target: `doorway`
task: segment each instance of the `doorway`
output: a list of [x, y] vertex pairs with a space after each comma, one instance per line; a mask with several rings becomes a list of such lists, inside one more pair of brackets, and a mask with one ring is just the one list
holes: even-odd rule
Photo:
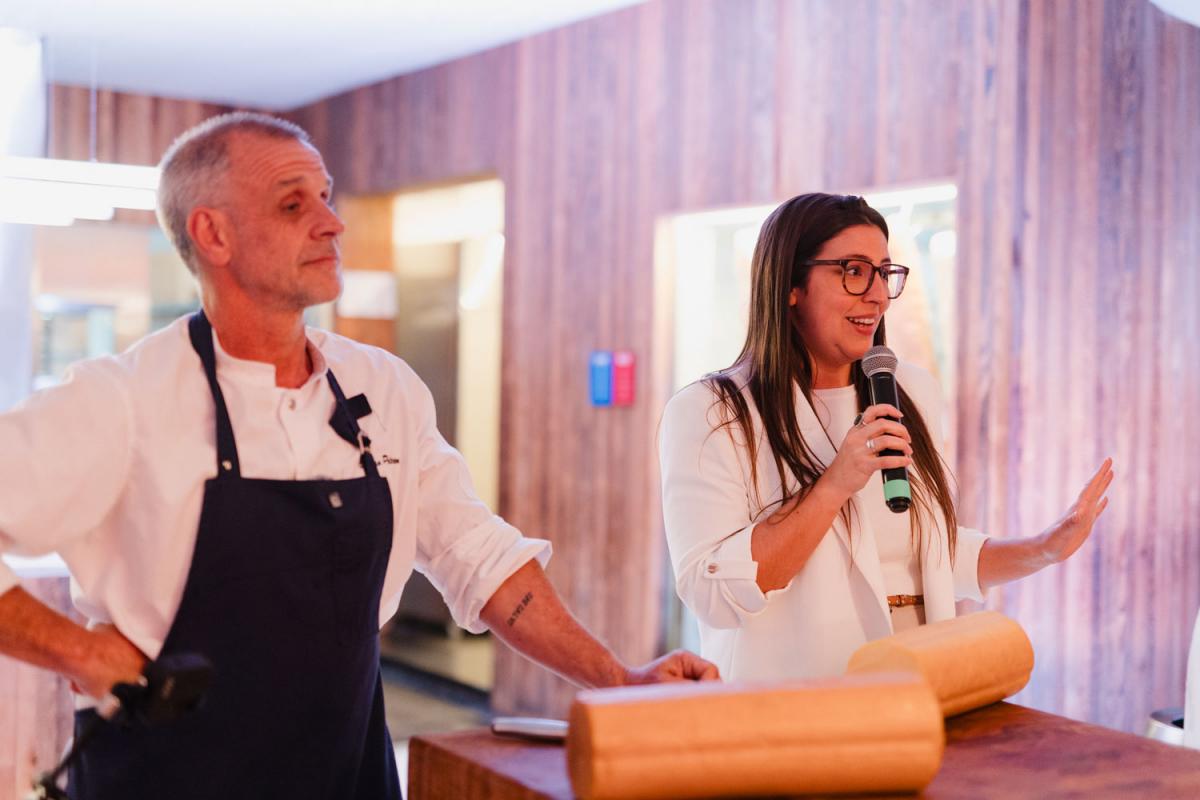
[[[384, 347], [405, 360], [419, 375], [433, 396], [439, 432], [466, 460], [478, 497], [495, 510], [499, 497], [500, 372], [504, 234], [504, 186], [499, 179], [482, 179], [406, 190], [388, 195], [340, 199], [337, 209], [348, 225], [343, 243], [346, 289], [336, 308], [338, 332]], [[494, 653], [490, 635], [469, 635], [456, 626], [439, 593], [425, 577], [415, 572], [406, 585], [398, 612], [382, 633], [381, 646], [385, 660], [486, 696], [493, 686]]]

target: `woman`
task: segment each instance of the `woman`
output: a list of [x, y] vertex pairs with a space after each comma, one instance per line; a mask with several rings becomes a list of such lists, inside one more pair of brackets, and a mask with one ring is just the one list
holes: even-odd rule
[[[890, 263], [887, 224], [862, 198], [811, 193], [786, 201], [764, 222], [754, 254], [749, 331], [735, 364], [679, 391], [664, 410], [660, 446], [666, 531], [679, 595], [699, 620], [703, 655], [716, 663], [727, 679], [831, 676], [843, 673], [850, 656], [862, 643], [919, 624], [953, 618], [956, 598], [981, 599], [986, 590], [1063, 560], [1081, 546], [1108, 501], [1104, 494], [1112, 479], [1111, 460], [1106, 460], [1062, 519], [1037, 537], [998, 541], [958, 525], [949, 474], [940, 456], [942, 413], [939, 388], [930, 374], [902, 362], [896, 373], [901, 406], [871, 405], [860, 361], [870, 347], [885, 344], [884, 314], [903, 289], [907, 268]], [[909, 513], [893, 513], [884, 505], [880, 469], [906, 466], [913, 493]]]

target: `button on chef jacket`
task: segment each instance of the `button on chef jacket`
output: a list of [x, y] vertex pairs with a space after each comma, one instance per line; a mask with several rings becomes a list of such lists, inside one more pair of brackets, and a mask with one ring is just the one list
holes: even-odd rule
[[[92, 621], [114, 623], [143, 653], [156, 658], [179, 605], [194, 548], [206, 479], [215, 473], [214, 406], [201, 364], [188, 339], [185, 318], [145, 338], [120, 355], [81, 362], [71, 369], [62, 385], [34, 394], [0, 421], [0, 551], [32, 556], [57, 550], [71, 570], [74, 604]], [[419, 569], [441, 591], [457, 623], [475, 633], [485, 629], [478, 615], [495, 590], [522, 565], [535, 558], [545, 565], [551, 550], [549, 541], [527, 538], [489, 510], [476, 495], [463, 458], [439, 435], [431, 393], [409, 366], [393, 354], [312, 327], [306, 331], [314, 374], [296, 389], [276, 387], [274, 366], [228, 356], [214, 332], [218, 382], [226, 398], [244, 477], [280, 480], [348, 479], [362, 476], [359, 450], [337, 434], [329, 422], [335, 406], [325, 373], [332, 368], [348, 398], [364, 393], [373, 412], [358, 420], [393, 497], [393, 542], [380, 604], [380, 624], [393, 614], [412, 568]], [[0, 594], [17, 584], [16, 576], [0, 561]]]

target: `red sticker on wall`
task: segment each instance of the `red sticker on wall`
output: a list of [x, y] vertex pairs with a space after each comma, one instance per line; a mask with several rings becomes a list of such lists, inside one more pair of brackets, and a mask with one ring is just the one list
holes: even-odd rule
[[633, 352], [628, 350], [619, 350], [613, 352], [613, 404], [617, 406], [632, 406], [635, 396], [635, 356]]

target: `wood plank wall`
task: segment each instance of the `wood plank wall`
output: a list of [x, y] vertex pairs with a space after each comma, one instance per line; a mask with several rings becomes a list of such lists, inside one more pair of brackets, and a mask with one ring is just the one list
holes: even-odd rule
[[960, 290], [959, 478], [966, 512], [992, 532], [1034, 532], [1056, 518], [1104, 456], [1114, 455], [1118, 477], [1095, 540], [1067, 564], [993, 594], [992, 604], [1017, 617], [1030, 633], [1039, 660], [1035, 679], [1020, 701], [1129, 730], [1142, 730], [1148, 710], [1181, 703], [1188, 632], [1200, 601], [1200, 496], [1193, 450], [1200, 442], [1200, 426], [1191, 410], [1200, 402], [1199, 287], [1195, 265], [1200, 252], [1200, 31], [1165, 17], [1147, 3], [1058, 0], [1003, 10], [995, 30], [1002, 47], [986, 62], [995, 97], [976, 91], [970, 95], [995, 122], [971, 129], [960, 198], [960, 255], [965, 279]]
[[[583, 620], [632, 660], [650, 656], [656, 642], [663, 584], [653, 440], [663, 394], [664, 364], [643, 364], [642, 399], [629, 411], [594, 412], [584, 403], [584, 356], [592, 347], [630, 347], [648, 359], [653, 352], [653, 230], [660, 215], [732, 204], [772, 202], [802, 191], [887, 185], [951, 178], [960, 186], [958, 463], [963, 518], [999, 535], [1033, 533], [1054, 520], [1104, 453], [1116, 455], [1121, 480], [1095, 541], [1071, 563], [990, 598], [1028, 627], [1040, 658], [1034, 682], [1022, 699], [1040, 707], [1127, 729], [1139, 729], [1148, 709], [1181, 701], [1185, 637], [1200, 600], [1200, 500], [1185, 449], [1200, 442], [1186, 409], [1197, 407], [1197, 258], [1200, 31], [1169, 19], [1142, 0], [776, 2], [653, 2], [340, 96], [296, 113], [320, 143], [343, 192], [372, 193], [490, 171], [505, 180], [508, 246], [504, 355], [502, 512], [529, 533], [553, 538], [558, 552], [550, 573]], [[562, 711], [566, 689], [507, 655], [498, 666], [497, 707], [505, 710]]]
[[[958, 110], [958, 62], [938, 58], [944, 42], [962, 38], [964, 11], [917, 20], [910, 4], [855, 1], [843, 4], [762, 2], [654, 3], [581, 23], [447, 65], [358, 90], [302, 110], [294, 115], [318, 140], [342, 192], [374, 193], [481, 172], [497, 173], [506, 183], [507, 257], [505, 297], [501, 512], [528, 533], [553, 539], [558, 553], [549, 571], [574, 610], [624, 657], [639, 662], [655, 654], [660, 636], [664, 573], [654, 437], [666, 390], [667, 364], [648, 363], [654, 347], [653, 225], [662, 214], [738, 203], [769, 202], [807, 189], [905, 182], [955, 175]], [[633, 409], [597, 412], [586, 405], [586, 354], [596, 347], [629, 347], [642, 357], [641, 398]], [[503, 652], [497, 666], [496, 706], [499, 710], [562, 713], [571, 689]], [[871, 64], [869, 81], [841, 66], [851, 54], [831, 54], [829, 42], [849, 42]], [[892, 29], [918, 38], [910, 46], [860, 47], [862, 30], [874, 31], [870, 42], [888, 42]], [[883, 90], [888, 69], [919, 77], [898, 93]]]
[[178, 135], [208, 117], [231, 110], [229, 106], [99, 90], [95, 98], [96, 113], [94, 124], [90, 112], [91, 100], [89, 88], [53, 84], [48, 106], [49, 126], [48, 156], [57, 158], [88, 159], [143, 165], [156, 165], [166, 149]]
[[[1103, 454], [1114, 453], [1120, 481], [1094, 541], [1069, 564], [992, 595], [990, 603], [1016, 616], [1033, 637], [1039, 663], [1025, 703], [1132, 731], [1140, 728], [1148, 709], [1182, 701], [1184, 647], [1200, 598], [1200, 492], [1189, 453], [1200, 441], [1194, 409], [1200, 407], [1200, 314], [1200, 222], [1200, 31], [1168, 18], [1144, 0], [714, 0], [671, 0], [638, 6], [335, 97], [292, 114], [313, 133], [342, 192], [363, 195], [493, 173], [507, 186], [501, 513], [523, 529], [556, 542], [550, 574], [578, 615], [629, 660], [647, 659], [658, 647], [664, 580], [654, 437], [669, 367], [656, 353], [653, 263], [654, 225], [663, 215], [726, 205], [777, 201], [797, 193], [953, 179], [959, 184], [958, 472], [962, 518], [1000, 536], [1035, 532], [1056, 518]], [[596, 347], [631, 348], [642, 358], [638, 402], [632, 409], [595, 411], [586, 406], [585, 354]], [[198, 119], [208, 111], [116, 96], [114, 135], [155, 161], [181, 118]], [[496, 709], [561, 714], [571, 690], [505, 652], [497, 666]], [[80, 154], [79, 108], [68, 123], [58, 102], [58, 136]]]

